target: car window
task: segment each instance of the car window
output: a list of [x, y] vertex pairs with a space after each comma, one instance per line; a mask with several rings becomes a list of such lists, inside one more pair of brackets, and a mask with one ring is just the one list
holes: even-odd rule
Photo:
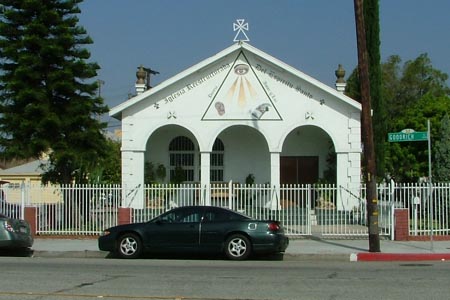
[[161, 216], [160, 220], [164, 222], [171, 223], [191, 223], [200, 222], [201, 218], [201, 211], [197, 209], [180, 209], [168, 213], [162, 216]]
[[160, 217], [157, 218], [158, 221], [161, 221], [165, 223], [169, 223], [173, 222], [174, 219], [175, 221], [175, 214], [174, 212], [170, 212], [160, 216]]
[[209, 222], [220, 222], [238, 220], [245, 219], [245, 216], [240, 215], [235, 213], [231, 211], [219, 209], [212, 208], [205, 213], [205, 216], [204, 221]]

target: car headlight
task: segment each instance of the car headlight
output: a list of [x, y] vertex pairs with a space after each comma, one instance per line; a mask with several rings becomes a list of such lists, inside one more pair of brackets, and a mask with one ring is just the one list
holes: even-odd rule
[[102, 232], [101, 236], [106, 236], [110, 234], [110, 231], [106, 230]]

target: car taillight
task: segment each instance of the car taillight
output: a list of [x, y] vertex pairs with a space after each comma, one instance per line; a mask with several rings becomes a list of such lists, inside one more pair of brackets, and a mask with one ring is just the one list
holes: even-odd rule
[[7, 221], [7, 222], [4, 223], [4, 226], [6, 230], [10, 232], [14, 232], [14, 230], [11, 223]]
[[278, 231], [280, 228], [279, 224], [275, 223], [276, 222], [271, 222], [270, 224], [269, 222], [268, 229], [270, 231]]

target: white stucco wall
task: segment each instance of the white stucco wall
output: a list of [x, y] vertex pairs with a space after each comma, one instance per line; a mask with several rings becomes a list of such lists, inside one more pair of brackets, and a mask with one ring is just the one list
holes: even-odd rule
[[[331, 140], [337, 153], [338, 175], [337, 183], [350, 189], [359, 184], [361, 143], [360, 138], [360, 106], [338, 92], [252, 47], [245, 45], [241, 47], [236, 46], [199, 64], [137, 97], [114, 111], [122, 117], [123, 182], [135, 187], [143, 181], [143, 175], [137, 175], [143, 167], [131, 166], [147, 160], [168, 165], [167, 142], [179, 135], [187, 135], [201, 152], [211, 151], [215, 138], [221, 138], [226, 148], [224, 180], [243, 182], [249, 173], [253, 173], [258, 183], [266, 183], [277, 177], [271, 166], [271, 152], [283, 155], [319, 155], [319, 174], [323, 174]], [[261, 103], [268, 107], [259, 120], [252, 115]], [[247, 67], [247, 73], [243, 74], [235, 72], [238, 65]]]
[[225, 169], [224, 180], [226, 181], [233, 180], [234, 182], [245, 183], [246, 177], [250, 174], [254, 174], [256, 183], [265, 183], [270, 182], [270, 155], [267, 143], [263, 136], [254, 129], [248, 127], [238, 126], [234, 126], [224, 131], [219, 137], [224, 143], [226, 151], [224, 158], [224, 166], [231, 166]]

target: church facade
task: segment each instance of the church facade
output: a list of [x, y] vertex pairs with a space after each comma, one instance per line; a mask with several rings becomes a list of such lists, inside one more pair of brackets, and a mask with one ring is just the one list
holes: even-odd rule
[[[361, 105], [338, 90], [326, 85], [245, 42], [238, 42], [218, 53], [152, 88], [146, 88], [145, 69], [137, 73], [136, 96], [111, 109], [110, 115], [122, 121], [122, 184], [128, 191], [124, 192], [125, 206], [142, 209], [144, 203], [144, 196], [141, 188], [144, 184], [144, 167], [147, 162], [167, 170], [159, 182], [167, 183], [182, 179], [183, 183], [194, 183], [206, 188], [212, 183], [232, 182], [245, 183], [269, 184], [275, 188], [285, 184], [310, 184], [329, 180], [329, 173], [335, 185], [359, 194], [361, 170]], [[339, 201], [353, 201], [346, 198]], [[202, 193], [207, 199], [209, 194]]]

